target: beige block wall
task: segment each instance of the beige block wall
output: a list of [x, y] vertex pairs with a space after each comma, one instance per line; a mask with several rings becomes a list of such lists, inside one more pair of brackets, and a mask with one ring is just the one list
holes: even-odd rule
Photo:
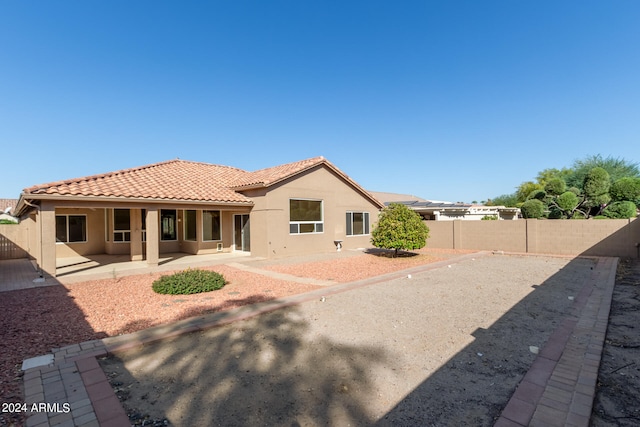
[[0, 224], [0, 259], [9, 259], [26, 258], [30, 251], [29, 228], [30, 224], [29, 221], [24, 221], [19, 224]]
[[547, 254], [608, 256], [616, 256], [626, 258], [640, 258], [640, 220], [540, 220], [530, 219], [519, 221], [424, 221], [430, 230], [427, 247], [436, 248], [480, 250], [501, 250], [511, 252], [522, 252]]
[[[358, 236], [346, 236], [346, 211], [370, 212], [370, 228], [377, 220], [379, 208], [354, 188], [324, 166], [319, 166], [266, 190], [262, 189], [246, 192], [247, 196], [251, 197], [255, 204], [250, 216], [251, 226], [251, 253], [257, 256], [270, 257], [278, 257], [323, 252], [336, 251], [335, 240], [342, 240], [343, 250], [370, 247], [370, 235]], [[310, 199], [323, 201], [323, 212], [324, 232], [315, 234], [308, 233], [296, 234], [289, 234], [289, 201], [291, 199]]]

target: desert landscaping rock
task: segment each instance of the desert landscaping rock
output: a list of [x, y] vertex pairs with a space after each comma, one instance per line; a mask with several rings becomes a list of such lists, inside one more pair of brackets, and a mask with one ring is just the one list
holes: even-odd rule
[[[155, 343], [100, 360], [103, 368], [112, 381], [129, 390], [123, 404], [129, 413], [141, 414], [153, 420], [167, 420], [174, 426], [211, 425], [455, 425], [492, 426], [536, 356], [529, 348], [542, 348], [551, 333], [574, 304], [568, 297], [576, 295], [595, 263], [590, 259], [489, 255], [448, 264], [444, 267], [327, 296], [228, 325]], [[292, 266], [287, 273], [296, 274]]]

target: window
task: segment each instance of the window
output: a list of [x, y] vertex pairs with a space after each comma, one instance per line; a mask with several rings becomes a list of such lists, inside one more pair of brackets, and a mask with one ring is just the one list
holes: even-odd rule
[[184, 210], [184, 240], [193, 241], [197, 241], [196, 230], [196, 210]]
[[221, 240], [221, 215], [220, 211], [203, 211], [203, 241], [214, 241]]
[[56, 242], [70, 243], [86, 242], [86, 215], [56, 215]]
[[363, 235], [369, 235], [369, 212], [346, 212], [346, 236]]
[[131, 240], [130, 229], [130, 209], [113, 209], [114, 221], [114, 229], [113, 238], [114, 242], [128, 242]]
[[160, 220], [161, 222], [161, 240], [166, 241], [177, 240], [176, 226], [177, 218], [177, 214], [176, 210], [161, 210]]
[[315, 233], [323, 233], [323, 208], [321, 200], [290, 199], [290, 234]]

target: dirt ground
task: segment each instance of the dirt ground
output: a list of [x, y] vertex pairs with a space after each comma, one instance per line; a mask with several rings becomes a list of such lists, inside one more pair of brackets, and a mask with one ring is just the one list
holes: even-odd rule
[[358, 425], [400, 426], [407, 425], [459, 425], [492, 426], [547, 338], [565, 316], [595, 261], [589, 259], [489, 255], [471, 258], [413, 276], [359, 288], [200, 333], [195, 333], [136, 349], [100, 361], [134, 424], [155, 420], [177, 426], [216, 425], [279, 425], [283, 426]]
[[597, 391], [592, 412], [591, 423], [592, 427], [611, 426], [640, 426], [640, 260], [633, 261], [620, 261], [615, 286], [605, 344], [598, 377]]

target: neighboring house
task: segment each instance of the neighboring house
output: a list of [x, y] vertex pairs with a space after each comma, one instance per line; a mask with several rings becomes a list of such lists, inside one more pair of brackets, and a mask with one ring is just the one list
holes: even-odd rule
[[29, 223], [31, 255], [46, 273], [56, 275], [56, 259], [97, 254], [129, 254], [132, 260], [146, 260], [150, 266], [157, 265], [160, 253], [177, 253], [200, 254], [216, 252], [245, 251], [260, 257], [277, 257], [336, 250], [337, 241], [345, 248], [357, 248], [370, 246], [369, 232], [383, 204], [322, 156], [252, 172], [230, 167], [177, 159], [169, 161], [120, 171], [34, 186], [23, 190], [15, 213]]
[[17, 223], [18, 219], [13, 216], [13, 213], [17, 205], [18, 201], [17, 199], [0, 199], [0, 220], [4, 220], [13, 222]]
[[513, 220], [518, 219], [521, 209], [502, 206], [491, 206], [477, 205], [439, 201], [430, 201], [414, 196], [393, 193], [369, 192], [375, 197], [386, 205], [393, 203], [402, 203], [418, 213], [426, 220], [480, 220], [487, 216], [494, 216], [501, 220]]

